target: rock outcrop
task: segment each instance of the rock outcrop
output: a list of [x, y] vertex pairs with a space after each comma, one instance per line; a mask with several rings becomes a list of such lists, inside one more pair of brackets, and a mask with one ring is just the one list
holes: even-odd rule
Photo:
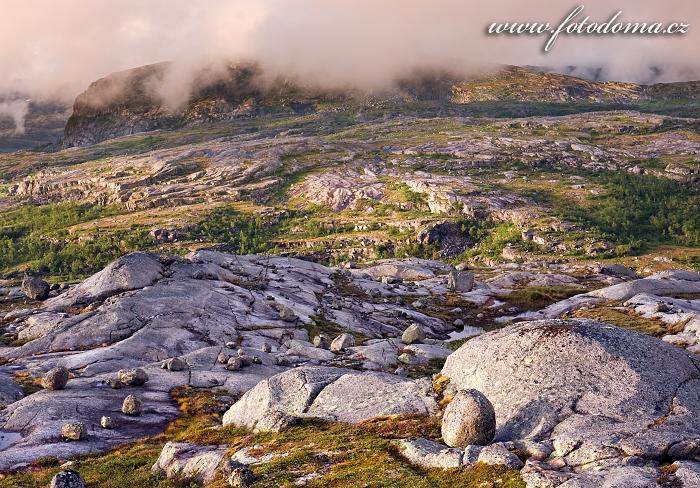
[[426, 384], [383, 373], [359, 372], [337, 368], [318, 368], [302, 367], [274, 376], [259, 383], [227, 411], [223, 418], [224, 425], [235, 425], [256, 431], [277, 430], [268, 421], [276, 415], [282, 415], [286, 417], [316, 417], [339, 422], [356, 423], [369, 418], [386, 415], [404, 414], [428, 415], [436, 411], [437, 405]]
[[700, 396], [700, 360], [684, 351], [647, 336], [591, 320], [550, 320], [522, 323], [472, 339], [448, 358], [442, 373], [450, 379], [451, 386], [460, 389], [474, 388], [484, 393], [493, 404], [496, 414], [496, 439], [503, 441], [525, 439], [553, 441], [556, 456], [562, 458], [574, 469], [612, 463], [625, 457], [636, 456], [649, 460], [665, 459], [673, 445], [697, 438], [699, 431]]

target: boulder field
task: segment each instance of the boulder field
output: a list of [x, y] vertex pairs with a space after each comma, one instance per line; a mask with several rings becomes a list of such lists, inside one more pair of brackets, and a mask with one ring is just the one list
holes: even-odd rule
[[[20, 470], [44, 455], [66, 459], [100, 451], [160, 432], [180, 414], [170, 392], [183, 384], [200, 390], [221, 389], [229, 395], [222, 423], [258, 432], [278, 431], [310, 418], [356, 425], [370, 418], [400, 415], [435, 417], [442, 423], [443, 443], [427, 439], [397, 439], [397, 449], [412, 463], [427, 468], [464, 468], [478, 462], [518, 469], [529, 487], [662, 486], [693, 486], [700, 475], [700, 362], [688, 347], [594, 320], [553, 318], [515, 322], [489, 332], [462, 324], [460, 308], [435, 313], [430, 304], [458, 298], [482, 311], [527, 282], [553, 282], [580, 285], [583, 294], [559, 302], [563, 309], [593, 297], [613, 298], [642, 314], [682, 315], [687, 335], [697, 317], [695, 300], [661, 296], [697, 287], [698, 273], [674, 271], [649, 278], [596, 275], [592, 278], [608, 285], [588, 293], [574, 275], [509, 271], [484, 281], [448, 265], [426, 260], [391, 260], [361, 269], [337, 269], [286, 257], [238, 256], [201, 250], [181, 258], [141, 253], [126, 255], [82, 283], [65, 288], [33, 308], [16, 308], [4, 314], [3, 325], [20, 339], [17, 344], [0, 348], [0, 399], [6, 407], [0, 413], [0, 470]], [[153, 470], [162, 476], [191, 471], [201, 480], [250, 478], [244, 450], [231, 455], [227, 447], [169, 442]], [[29, 378], [45, 388], [27, 395], [18, 382]], [[454, 352], [446, 347], [456, 332], [467, 341]], [[411, 367], [445, 363], [425, 373]]]

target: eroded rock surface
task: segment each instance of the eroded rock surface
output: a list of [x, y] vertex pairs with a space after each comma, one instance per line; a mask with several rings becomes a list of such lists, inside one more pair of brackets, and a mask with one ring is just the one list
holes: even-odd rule
[[503, 441], [522, 439], [552, 440], [557, 457], [563, 458], [571, 468], [584, 468], [630, 456], [651, 460], [662, 460], [674, 444], [697, 438], [700, 433], [700, 360], [687, 352], [650, 337], [591, 320], [549, 320], [522, 323], [472, 339], [448, 358], [442, 372], [456, 388], [474, 388], [484, 393], [493, 404], [496, 412], [496, 439]]

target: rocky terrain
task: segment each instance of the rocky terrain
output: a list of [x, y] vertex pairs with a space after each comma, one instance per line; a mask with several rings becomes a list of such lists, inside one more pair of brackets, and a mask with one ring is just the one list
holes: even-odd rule
[[[664, 477], [689, 483], [698, 475], [698, 390], [700, 363], [695, 355], [700, 337], [700, 300], [672, 298], [700, 296], [700, 273], [672, 270], [641, 279], [622, 265], [585, 269], [567, 266], [534, 272], [504, 268], [491, 277], [428, 260], [390, 260], [358, 269], [337, 269], [286, 257], [241, 256], [201, 250], [183, 258], [142, 253], [126, 255], [84, 282], [48, 292], [49, 298], [32, 308], [15, 308], [4, 316], [5, 337], [16, 337], [14, 345], [2, 348], [2, 401], [7, 405], [0, 415], [5, 440], [0, 455], [2, 470], [19, 471], [41, 458], [71, 459], [158, 433], [181, 414], [171, 398], [172, 392], [183, 386], [195, 391], [217, 391], [224, 409], [223, 424], [258, 432], [279, 431], [309, 419], [353, 424], [386, 416], [441, 417], [445, 447], [430, 439], [405, 438], [396, 446], [410, 461], [426, 468], [467, 468], [477, 462], [517, 469], [527, 486], [593, 486], [642, 481], [651, 486]], [[220, 478], [229, 448], [170, 442], [153, 468], [169, 477], [185, 476], [206, 483]], [[445, 429], [460, 429], [465, 416], [442, 413], [449, 400], [476, 389], [496, 414], [485, 439], [482, 425], [456, 443], [445, 437]], [[659, 325], [661, 340], [588, 318], [559, 319], [613, 302], [628, 314]], [[541, 286], [564, 286], [580, 292], [537, 312], [521, 313], [510, 297]], [[23, 290], [4, 289], [5, 301], [15, 302], [38, 289], [25, 279]], [[231, 462], [256, 466], [264, 464], [242, 446]], [[82, 425], [75, 442], [67, 442], [66, 425]], [[30, 395], [25, 386], [42, 377], [42, 389]], [[126, 399], [134, 395], [139, 406], [135, 412], [128, 409]], [[203, 470], [202, 457], [219, 460]], [[65, 368], [65, 378], [56, 380], [55, 368]], [[515, 323], [503, 328], [494, 325], [509, 320]], [[664, 467], [663, 462], [673, 462], [674, 471]], [[473, 326], [480, 318], [487, 329]]]
[[288, 81], [262, 81], [254, 65], [234, 66], [219, 82], [203, 82], [183, 110], [171, 111], [148, 87], [163, 76], [168, 65], [154, 65], [100, 79], [78, 97], [61, 145], [0, 156], [0, 486], [200, 487], [253, 486], [693, 487], [700, 481], [700, 258], [699, 139], [694, 83], [645, 86], [596, 82], [516, 67], [470, 80], [445, 75], [399, 80], [394, 92], [380, 96], [303, 89]]

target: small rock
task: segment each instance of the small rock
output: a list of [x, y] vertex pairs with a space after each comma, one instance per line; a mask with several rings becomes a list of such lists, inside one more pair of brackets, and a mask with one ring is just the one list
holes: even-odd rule
[[135, 416], [141, 414], [143, 410], [143, 405], [141, 401], [134, 395], [129, 395], [123, 400], [122, 410], [123, 414]]
[[237, 344], [236, 343], [232, 341], [229, 341], [225, 343], [225, 347], [231, 349], [235, 349], [237, 348]]
[[62, 430], [62, 436], [64, 440], [74, 441], [78, 441], [84, 439], [87, 433], [87, 428], [85, 424], [80, 422], [71, 422], [63, 425]]
[[124, 385], [129, 386], [140, 386], [144, 384], [148, 381], [148, 375], [143, 369], [139, 368], [130, 368], [118, 371], [118, 378]]
[[227, 362], [226, 365], [226, 369], [230, 371], [237, 371], [241, 369], [243, 365], [243, 362], [241, 357], [230, 357]]
[[113, 418], [109, 416], [102, 416], [100, 420], [100, 424], [102, 428], [107, 429], [112, 429], [116, 427], [116, 424]]
[[441, 430], [443, 439], [448, 446], [455, 447], [464, 447], [468, 445], [486, 445], [494, 439], [496, 424], [495, 412], [492, 404], [483, 394], [476, 390], [460, 390], [446, 408], [442, 419]]
[[56, 474], [52, 479], [50, 484], [50, 488], [86, 488], [85, 483], [81, 475], [77, 472], [73, 470], [63, 470]]
[[463, 320], [459, 319], [455, 319], [453, 322], [453, 324], [454, 326], [459, 328], [464, 327], [465, 324]]
[[255, 363], [255, 356], [243, 355], [236, 358], [241, 361], [241, 365], [242, 367], [246, 367], [251, 365]]
[[401, 363], [408, 365], [412, 364], [414, 362], [413, 360], [413, 356], [410, 355], [406, 353], [401, 353], [397, 358], [397, 360]]
[[163, 365], [163, 369], [166, 369], [170, 371], [182, 371], [188, 368], [187, 363], [179, 358], [175, 357], [176, 358], [171, 358], [164, 361]]
[[404, 367], [398, 367], [394, 372], [394, 374], [400, 377], [407, 377], [408, 375], [408, 370]]
[[112, 378], [114, 379], [110, 379], [108, 383], [111, 388], [114, 389], [120, 389], [124, 387], [124, 385], [120, 380], [116, 379]]
[[265, 342], [261, 348], [262, 352], [269, 353], [273, 352], [272, 351], [272, 347], [269, 343]]
[[69, 377], [69, 373], [67, 369], [63, 367], [57, 367], [52, 369], [45, 373], [41, 380], [41, 384], [43, 388], [50, 390], [60, 390], [64, 389], [68, 381]]
[[332, 342], [329, 349], [333, 352], [339, 353], [355, 345], [355, 341], [354, 337], [350, 334], [344, 333], [335, 338]]
[[224, 352], [222, 352], [218, 354], [217, 358], [217, 362], [221, 364], [227, 364], [229, 360], [231, 357], [232, 356]]
[[668, 450], [667, 456], [671, 459], [676, 460], [684, 460], [682, 459], [693, 460], [699, 456], [700, 456], [700, 440], [685, 440], [672, 445]]
[[316, 348], [327, 349], [330, 347], [330, 342], [331, 344], [330, 338], [326, 335], [322, 333], [313, 338], [313, 344]]
[[468, 292], [473, 289], [474, 281], [474, 273], [467, 271], [451, 271], [448, 275], [447, 287], [449, 291], [458, 292]]
[[242, 466], [233, 469], [228, 479], [228, 482], [231, 487], [238, 488], [245, 488], [250, 486], [256, 481], [256, 477], [248, 467]]
[[490, 465], [502, 465], [512, 469], [521, 469], [524, 465], [522, 461], [514, 454], [509, 451], [500, 443], [497, 443], [486, 446], [481, 450], [478, 457], [478, 461]]
[[279, 315], [280, 319], [286, 322], [292, 322], [296, 321], [298, 317], [297, 316], [294, 312], [293, 310], [286, 306], [282, 305], [281, 305], [279, 309]]
[[43, 280], [34, 277], [26, 276], [21, 285], [21, 289], [29, 299], [42, 301], [48, 298], [50, 290], [50, 285]]
[[406, 344], [412, 344], [421, 342], [425, 340], [426, 335], [423, 327], [418, 324], [414, 323], [407, 328], [403, 333], [401, 337], [402, 342]]

